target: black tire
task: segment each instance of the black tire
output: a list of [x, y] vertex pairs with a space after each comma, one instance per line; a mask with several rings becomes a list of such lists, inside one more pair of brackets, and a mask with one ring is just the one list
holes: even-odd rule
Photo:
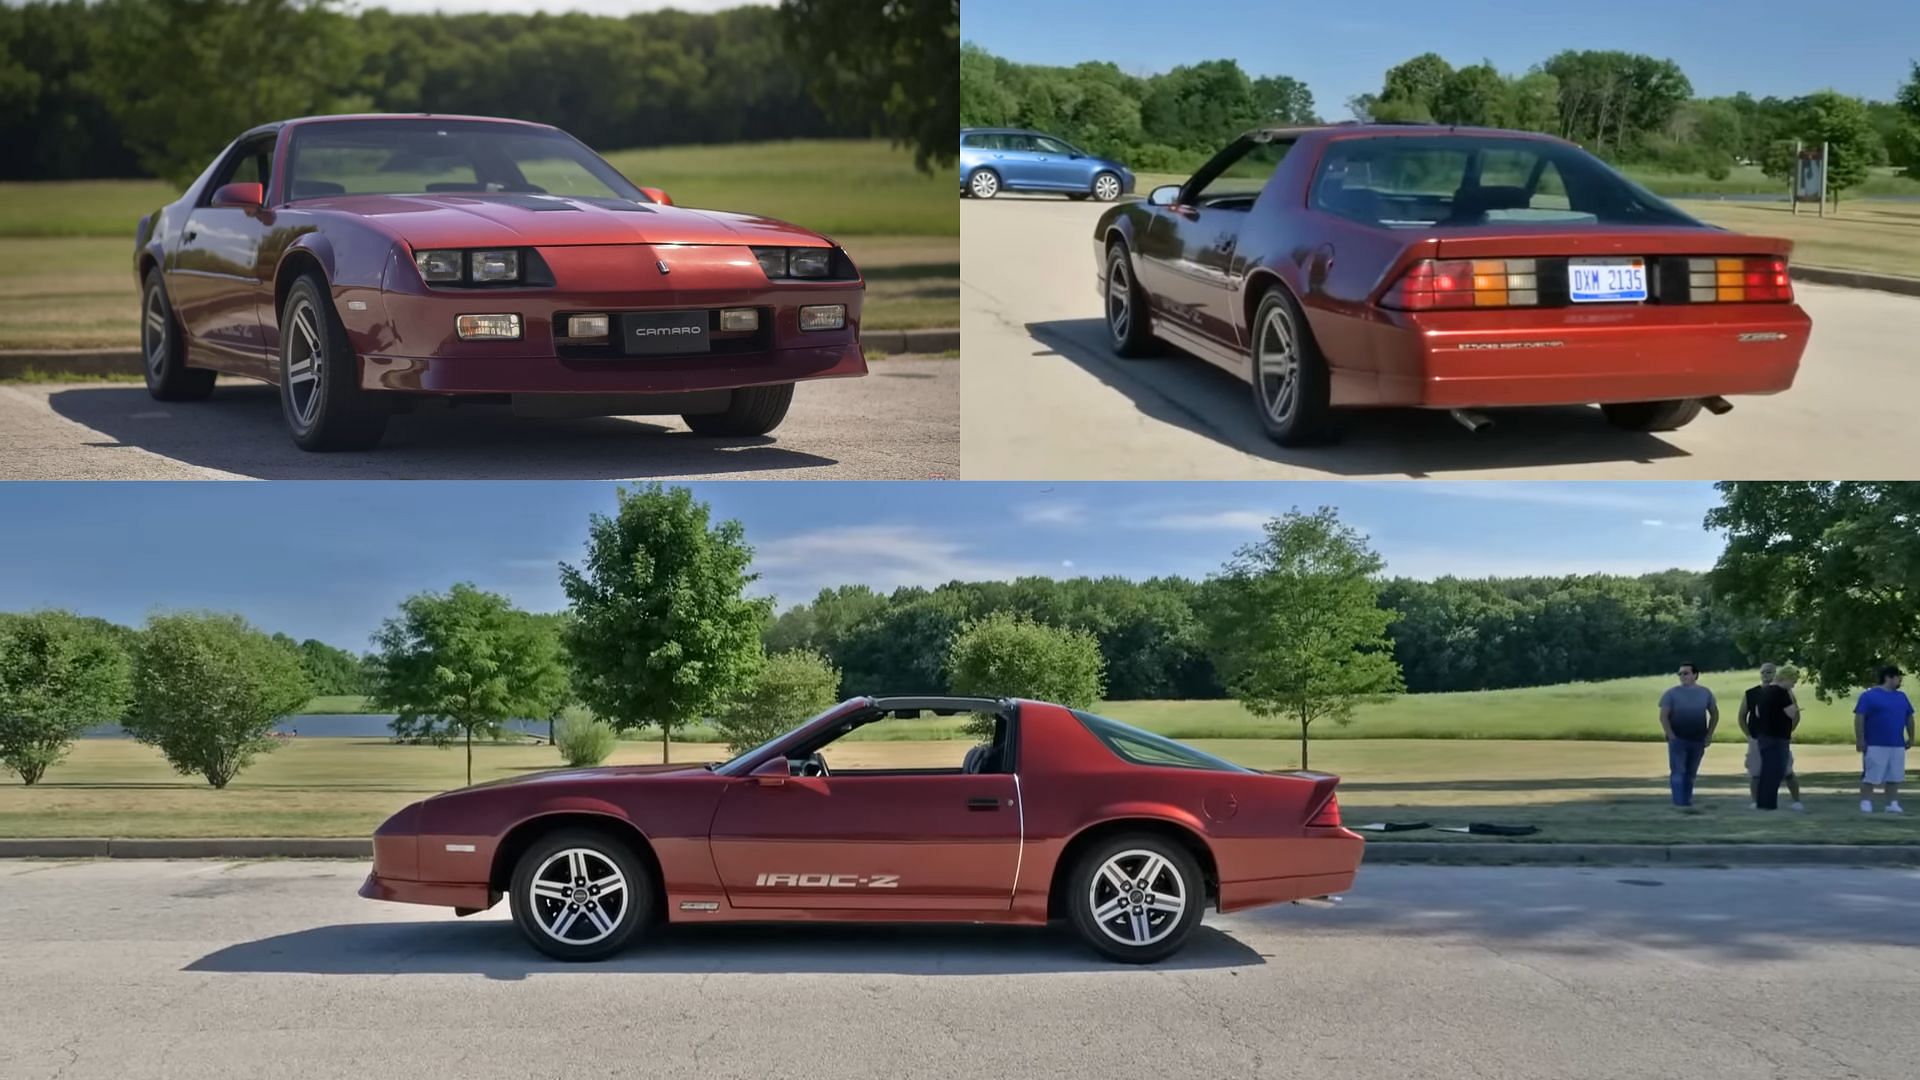
[[[1151, 318], [1145, 293], [1140, 287], [1126, 245], [1117, 240], [1109, 245], [1106, 268], [1108, 291], [1102, 305], [1111, 345], [1115, 354], [1123, 358], [1140, 358], [1152, 356], [1159, 352], [1158, 342], [1151, 333]], [[1123, 298], [1126, 310], [1124, 326], [1116, 309]], [[1124, 297], [1116, 293], [1116, 273], [1122, 277]]]
[[[567, 961], [602, 960], [619, 952], [654, 918], [654, 884], [646, 864], [627, 843], [607, 832], [588, 828], [567, 828], [543, 836], [520, 856], [511, 878], [509, 898], [513, 918], [531, 945], [548, 956]], [[585, 907], [597, 908], [603, 915], [612, 902], [598, 902], [598, 894], [570, 910], [566, 907], [573, 901], [534, 895], [535, 874], [556, 855], [572, 850], [590, 851], [617, 869], [624, 882], [618, 915], [611, 918], [612, 930], [590, 941], [583, 938], [598, 931]], [[560, 940], [544, 926], [566, 912], [573, 920], [560, 928], [565, 936], [581, 936], [581, 942]], [[542, 882], [549, 889], [559, 883], [551, 867]]]
[[[1130, 833], [1107, 838], [1082, 852], [1068, 876], [1065, 905], [1074, 928], [1093, 949], [1110, 958], [1125, 963], [1145, 964], [1162, 960], [1182, 947], [1201, 920], [1206, 900], [1206, 886], [1197, 861], [1184, 846], [1157, 833]], [[1112, 880], [1101, 873], [1103, 865], [1118, 856], [1124, 869], [1135, 872], [1146, 869], [1144, 859], [1127, 857], [1136, 853], [1149, 853], [1164, 862], [1162, 868], [1154, 871], [1154, 884], [1163, 899], [1167, 892], [1168, 875], [1176, 875], [1183, 900], [1180, 912], [1163, 923], [1153, 921], [1166, 916], [1164, 904], [1148, 904], [1145, 892], [1131, 893], [1143, 900], [1135, 906], [1147, 923], [1148, 944], [1130, 944], [1116, 935], [1131, 930], [1133, 914], [1123, 901], [1121, 911], [1110, 920], [1116, 927], [1111, 934], [1096, 917], [1095, 905], [1111, 903], [1122, 896]]]
[[[358, 361], [324, 283], [317, 275], [307, 274], [295, 280], [280, 311], [279, 394], [288, 428], [295, 444], [308, 451], [365, 450], [375, 445], [384, 433], [389, 411], [358, 386]], [[296, 379], [295, 364], [304, 372], [317, 365], [317, 377]]]
[[1602, 404], [1602, 410], [1610, 425], [1626, 430], [1645, 432], [1661, 432], [1675, 430], [1693, 421], [1704, 407], [1699, 398], [1660, 401]]
[[979, 168], [969, 175], [968, 188], [972, 197], [980, 199], [992, 199], [1002, 190], [1002, 181], [997, 171], [990, 168]]
[[196, 401], [206, 399], [213, 391], [216, 374], [213, 370], [187, 367], [185, 339], [166, 293], [162, 274], [157, 267], [148, 272], [142, 287], [142, 347], [147, 389], [154, 399], [164, 401]]
[[[1331, 442], [1338, 434], [1330, 401], [1330, 373], [1302, 312], [1286, 289], [1276, 286], [1269, 289], [1257, 309], [1252, 327], [1249, 381], [1255, 414], [1267, 436], [1277, 443], [1291, 448]], [[1263, 372], [1263, 350], [1268, 342], [1267, 335], [1271, 321], [1284, 328], [1294, 354], [1290, 377], [1294, 383], [1292, 395], [1283, 399], [1275, 387], [1281, 380], [1270, 380]], [[1269, 367], [1279, 351], [1269, 349], [1265, 362]]]
[[[1117, 200], [1122, 193], [1123, 186], [1118, 176], [1108, 170], [1095, 175], [1090, 184], [1089, 194], [1096, 200], [1102, 202], [1111, 202]], [[1103, 181], [1109, 180], [1110, 184], [1103, 185]]]
[[702, 435], [737, 437], [765, 435], [778, 427], [788, 411], [794, 392], [794, 383], [734, 389], [727, 409], [716, 413], [683, 415], [682, 419], [694, 433]]
[[1085, 201], [1092, 197], [1091, 192], [1071, 192], [1066, 194], [1071, 201]]

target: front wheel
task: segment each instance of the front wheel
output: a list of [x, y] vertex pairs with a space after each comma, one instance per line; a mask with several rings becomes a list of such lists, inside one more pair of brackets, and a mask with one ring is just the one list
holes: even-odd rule
[[1109, 246], [1107, 266], [1107, 289], [1105, 311], [1111, 346], [1117, 355], [1124, 358], [1137, 358], [1151, 355], [1157, 350], [1151, 332], [1146, 296], [1135, 278], [1126, 245], [1117, 241]]
[[1659, 432], [1675, 430], [1693, 421], [1704, 407], [1699, 398], [1659, 401], [1604, 404], [1601, 409], [1609, 423], [1624, 430], [1647, 432]]
[[732, 391], [728, 409], [716, 413], [683, 415], [682, 419], [693, 432], [701, 435], [739, 437], [764, 435], [778, 427], [788, 411], [794, 392], [794, 384], [788, 383], [771, 386], [742, 388]]
[[1089, 945], [1109, 958], [1128, 963], [1150, 963], [1163, 959], [1180, 949], [1200, 921], [1206, 898], [1205, 885], [1196, 860], [1183, 846], [1156, 834], [1130, 834], [1099, 843], [1084, 853], [1071, 873], [1069, 905], [1071, 923]]
[[969, 181], [969, 192], [975, 199], [993, 199], [998, 193], [1002, 184], [999, 177], [992, 169], [981, 169], [973, 173]]
[[1111, 202], [1119, 198], [1122, 186], [1118, 177], [1110, 172], [1102, 172], [1094, 179], [1091, 189], [1092, 196], [1100, 202]]
[[295, 281], [281, 310], [279, 380], [283, 413], [295, 444], [308, 451], [365, 450], [376, 444], [384, 434], [388, 412], [359, 388], [357, 358], [321, 279], [310, 274]]
[[1325, 360], [1309, 332], [1300, 309], [1285, 291], [1275, 286], [1264, 297], [1254, 318], [1251, 381], [1253, 401], [1259, 421], [1269, 437], [1282, 446], [1304, 446], [1329, 441], [1335, 434], [1330, 398], [1330, 377]]
[[585, 829], [566, 829], [540, 839], [519, 858], [512, 878], [510, 900], [514, 920], [533, 946], [549, 956], [568, 961], [601, 960], [622, 950], [650, 917], [654, 893], [645, 867], [629, 846], [604, 833]]

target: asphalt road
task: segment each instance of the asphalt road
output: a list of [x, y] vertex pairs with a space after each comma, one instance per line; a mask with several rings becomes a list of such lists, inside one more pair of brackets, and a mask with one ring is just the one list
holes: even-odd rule
[[1158, 1076], [1540, 1080], [1908, 1077], [1920, 1055], [1920, 873], [1885, 870], [1781, 870], [1372, 868], [1340, 909], [1278, 908], [1209, 919], [1183, 953], [1159, 968], [1132, 968], [1099, 962], [1063, 932], [985, 928], [714, 927], [670, 932], [599, 966], [565, 966], [533, 954], [499, 910], [470, 919], [356, 898], [360, 864], [286, 861], [248, 863], [118, 861], [0, 863], [0, 1078], [303, 1077], [411, 1076], [900, 1077]]
[[1797, 284], [1795, 293], [1814, 321], [1814, 333], [1794, 389], [1776, 396], [1735, 398], [1732, 414], [1702, 417], [1681, 431], [1654, 435], [1616, 431], [1591, 407], [1498, 411], [1493, 429], [1471, 434], [1443, 412], [1396, 410], [1352, 414], [1344, 441], [1331, 447], [1290, 450], [1273, 445], [1258, 428], [1244, 382], [1182, 353], [1148, 360], [1118, 360], [1109, 349], [1096, 286], [1092, 231], [1102, 206], [1045, 197], [1003, 197], [987, 202], [962, 199], [961, 321], [964, 361], [962, 446], [968, 479], [1205, 479], [1424, 476], [1575, 479], [1920, 478], [1920, 342], [1920, 299], [1862, 290]]
[[917, 479], [957, 477], [959, 469], [959, 363], [951, 359], [897, 357], [875, 362], [865, 378], [824, 380], [800, 384], [786, 421], [769, 436], [744, 440], [693, 436], [676, 417], [535, 420], [514, 418], [504, 406], [476, 406], [395, 416], [381, 445], [369, 453], [311, 454], [297, 449], [287, 435], [275, 389], [245, 380], [224, 380], [207, 403], [156, 403], [139, 384], [0, 384], [0, 479], [101, 479], [132, 480], [234, 478], [395, 479]]

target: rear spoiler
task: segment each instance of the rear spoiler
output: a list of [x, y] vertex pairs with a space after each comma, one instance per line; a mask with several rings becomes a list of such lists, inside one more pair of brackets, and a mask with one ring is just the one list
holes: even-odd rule
[[1271, 770], [1264, 773], [1268, 775], [1300, 780], [1312, 783], [1314, 788], [1303, 801], [1305, 812], [1304, 820], [1311, 824], [1332, 801], [1341, 778], [1332, 774], [1308, 770]]

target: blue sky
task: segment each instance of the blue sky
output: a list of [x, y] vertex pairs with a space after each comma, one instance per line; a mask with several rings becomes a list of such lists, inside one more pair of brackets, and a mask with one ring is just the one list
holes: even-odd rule
[[1905, 0], [1559, 0], [1518, 4], [1501, 0], [1376, 0], [1363, 4], [1292, 0], [1217, 0], [1191, 7], [1160, 0], [962, 0], [962, 39], [1021, 62], [1056, 64], [1108, 59], [1133, 74], [1147, 74], [1206, 59], [1233, 58], [1253, 75], [1286, 74], [1307, 82], [1323, 117], [1345, 119], [1350, 96], [1378, 90], [1385, 69], [1425, 51], [1436, 51], [1458, 66], [1488, 59], [1504, 72], [1519, 72], [1567, 48], [1628, 50], [1674, 59], [1703, 97], [1747, 91], [1789, 97], [1825, 88], [1888, 101], [1908, 75], [1908, 59], [1920, 59], [1920, 2]]
[[[823, 586], [860, 581], [879, 589], [1024, 575], [1206, 576], [1277, 512], [1330, 505], [1369, 536], [1392, 573], [1420, 577], [1706, 569], [1719, 553], [1720, 539], [1700, 526], [1718, 496], [1707, 484], [1389, 481], [1278, 483], [813, 482], [692, 483], [718, 518], [739, 518], [756, 550], [757, 590], [786, 604], [808, 599]], [[562, 608], [556, 563], [579, 558], [589, 513], [612, 508], [616, 485], [596, 482], [316, 482], [263, 483], [0, 483], [0, 611], [58, 606], [135, 625], [158, 609], [205, 608], [240, 612], [260, 626], [357, 650], [405, 595], [466, 580], [507, 594], [532, 611]]]

